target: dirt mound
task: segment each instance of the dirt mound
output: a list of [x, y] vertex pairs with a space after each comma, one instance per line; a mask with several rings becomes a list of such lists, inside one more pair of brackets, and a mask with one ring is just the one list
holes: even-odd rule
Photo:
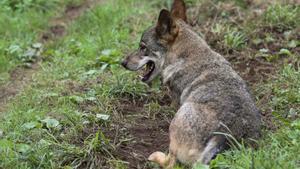
[[109, 133], [113, 133], [116, 135], [107, 134], [110, 138], [117, 145], [115, 152], [116, 157], [128, 163], [128, 167], [131, 169], [138, 169], [147, 167], [147, 159], [150, 154], [156, 151], [168, 151], [169, 138], [168, 133], [169, 126], [172, 116], [167, 112], [163, 112], [164, 107], [169, 107], [171, 103], [171, 100], [168, 95], [156, 100], [160, 104], [162, 111], [155, 110], [150, 113], [144, 105], [148, 105], [151, 100], [144, 99], [139, 101], [134, 104], [126, 99], [120, 101], [120, 105], [117, 111], [123, 120], [118, 122], [114, 123], [114, 131]]
[[153, 120], [145, 118], [140, 118], [135, 121], [139, 124], [134, 124], [130, 126], [129, 125], [127, 129], [129, 134], [132, 138], [131, 143], [127, 144], [126, 142], [120, 145], [117, 149], [116, 155], [122, 160], [129, 162], [129, 167], [133, 169], [138, 168], [143, 168], [147, 161], [147, 157], [152, 153], [156, 151], [164, 151], [168, 150], [169, 139], [168, 134], [169, 122], [162, 120]]

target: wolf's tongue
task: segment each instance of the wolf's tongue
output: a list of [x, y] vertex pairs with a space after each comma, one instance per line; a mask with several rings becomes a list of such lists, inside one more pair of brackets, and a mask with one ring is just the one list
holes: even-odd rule
[[146, 75], [142, 77], [142, 81], [147, 81], [149, 78], [151, 74], [149, 73], [150, 74], [146, 74]]
[[145, 82], [145, 81], [149, 80], [149, 79], [151, 76], [155, 68], [155, 67], [154, 63], [150, 62], [148, 62], [143, 70], [144, 70], [142, 77], [141, 75], [141, 80]]

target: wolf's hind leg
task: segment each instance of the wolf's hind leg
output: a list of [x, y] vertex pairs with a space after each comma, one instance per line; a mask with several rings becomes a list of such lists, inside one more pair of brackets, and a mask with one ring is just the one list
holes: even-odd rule
[[197, 163], [205, 164], [208, 165], [212, 159], [216, 157], [216, 155], [222, 151], [226, 148], [226, 138], [223, 136], [214, 136], [207, 142], [206, 146], [202, 152], [199, 159], [198, 159]]

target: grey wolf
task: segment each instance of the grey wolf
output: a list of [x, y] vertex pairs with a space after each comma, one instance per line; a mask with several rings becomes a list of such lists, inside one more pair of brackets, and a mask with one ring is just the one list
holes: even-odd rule
[[161, 152], [155, 152], [149, 156], [149, 160], [159, 163], [163, 168], [173, 168], [177, 161], [189, 165], [193, 165], [197, 163], [208, 164], [219, 153], [223, 151], [227, 147], [229, 139], [224, 135], [215, 132], [230, 133], [235, 139], [258, 139], [260, 135], [261, 119], [259, 110], [256, 106], [245, 82], [232, 68], [229, 62], [222, 56], [211, 49], [205, 41], [193, 31], [187, 23], [186, 8], [185, 4], [183, 0], [174, 0], [171, 12], [165, 9], [160, 12], [157, 24], [149, 28], [143, 33], [138, 50], [129, 55], [123, 60], [122, 65], [127, 69], [135, 71], [145, 68], [146, 71], [141, 80], [146, 83], [150, 83], [156, 76], [161, 76], [163, 84], [167, 85], [175, 99], [179, 104], [179, 108], [169, 127], [169, 134], [170, 140], [168, 156]]

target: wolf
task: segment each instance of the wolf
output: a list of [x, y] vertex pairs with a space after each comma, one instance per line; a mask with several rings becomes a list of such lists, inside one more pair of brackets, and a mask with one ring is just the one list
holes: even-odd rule
[[179, 105], [179, 109], [172, 120], [169, 129], [169, 134], [170, 142], [168, 155], [159, 151], [155, 152], [149, 156], [148, 160], [158, 163], [164, 168], [172, 169], [177, 161], [190, 166], [200, 163], [207, 165], [217, 154], [228, 148], [231, 137], [241, 140], [257, 139], [260, 137], [261, 123], [260, 111], [256, 106], [254, 101], [245, 82], [233, 69], [228, 61], [218, 53], [211, 49], [205, 41], [196, 33], [191, 28], [187, 23], [186, 6], [184, 0], [174, 0], [171, 11], [164, 9], [161, 10], [156, 24], [145, 31], [142, 36], [138, 50], [128, 55], [121, 63], [125, 68], [132, 71], [145, 70], [141, 80], [146, 83], [151, 83], [156, 77], [160, 76], [163, 84], [169, 88], [174, 98]]

